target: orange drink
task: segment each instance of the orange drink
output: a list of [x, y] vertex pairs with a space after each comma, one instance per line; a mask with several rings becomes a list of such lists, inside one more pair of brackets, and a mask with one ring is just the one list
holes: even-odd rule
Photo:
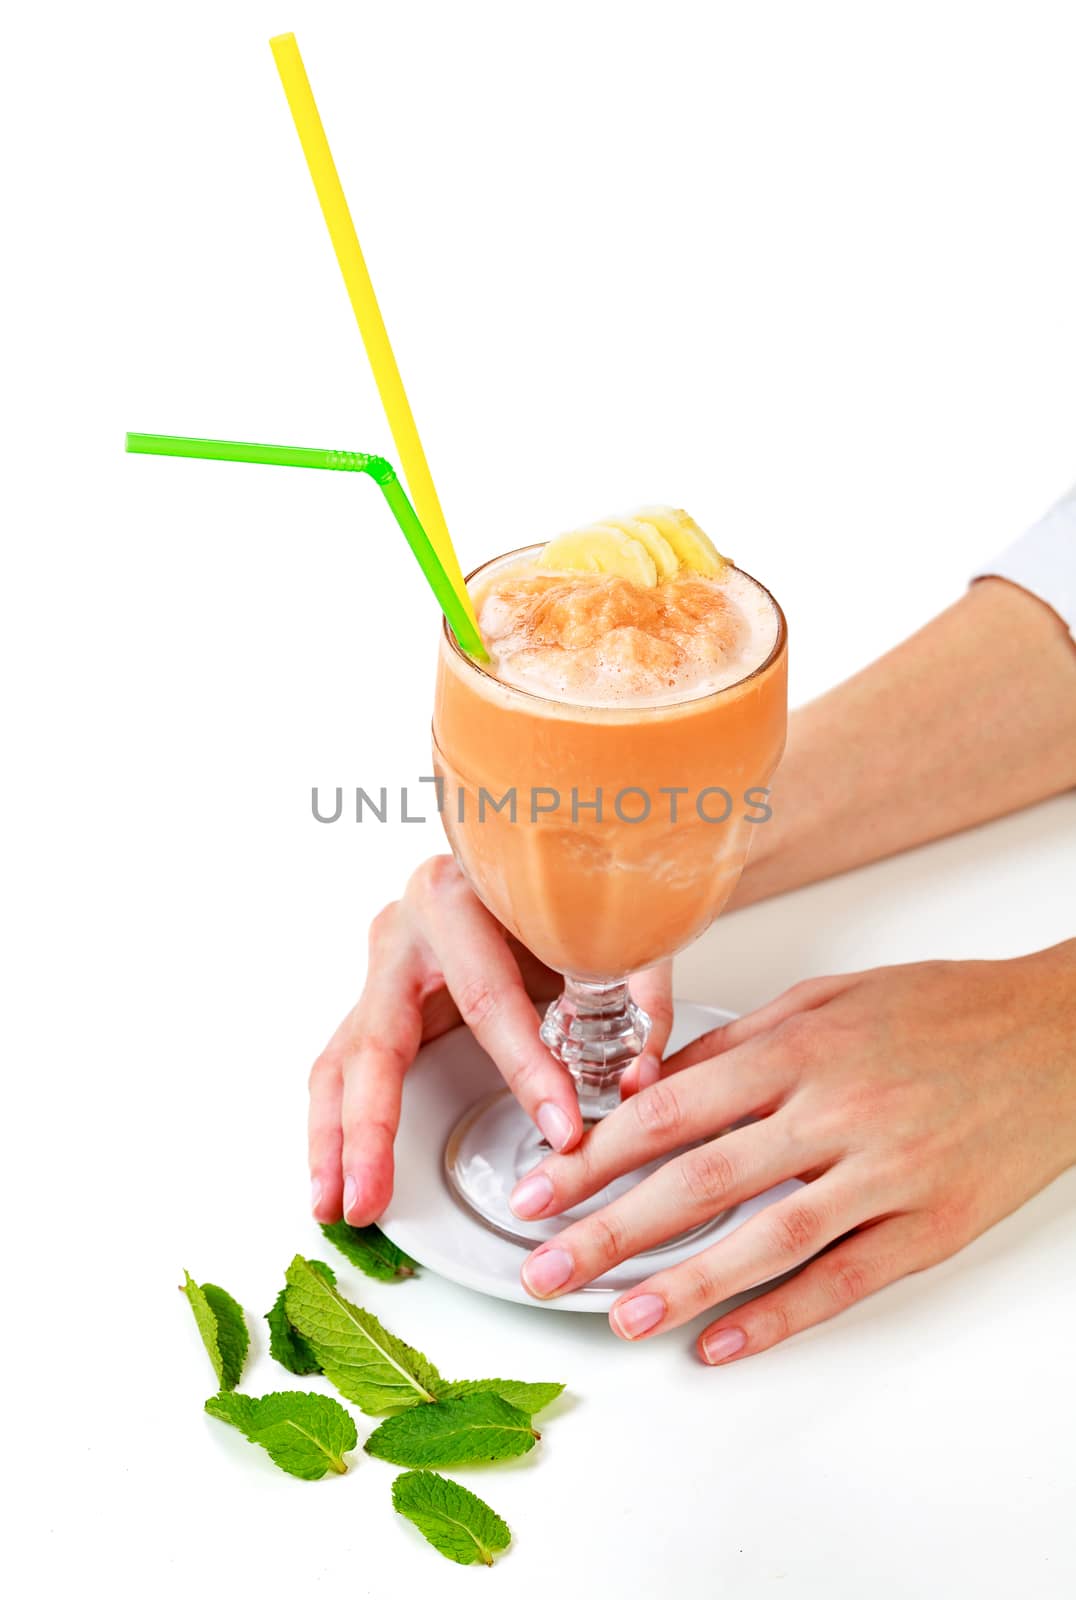
[[[786, 731], [787, 636], [781, 609], [762, 585], [724, 559], [685, 512], [657, 506], [497, 558], [473, 574], [468, 585], [489, 661], [480, 665], [462, 652], [446, 627], [440, 642], [433, 728], [441, 817], [457, 861], [476, 893], [502, 925], [565, 979], [564, 993], [546, 1012], [539, 1037], [573, 1075], [584, 1120], [595, 1120], [616, 1109], [623, 1070], [645, 1047], [650, 1021], [629, 992], [628, 977], [672, 955], [707, 929], [735, 887], [757, 830], [769, 816], [767, 787], [782, 753]], [[507, 1090], [476, 1104], [457, 1126], [445, 1146], [445, 1173], [455, 1198], [494, 1234], [531, 1249], [541, 1225], [520, 1222], [510, 1210], [511, 1189], [542, 1155], [540, 1135]]]

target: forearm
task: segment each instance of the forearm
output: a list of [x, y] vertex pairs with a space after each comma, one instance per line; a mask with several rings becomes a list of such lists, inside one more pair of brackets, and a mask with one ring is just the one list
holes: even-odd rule
[[857, 675], [791, 716], [787, 750], [772, 787], [773, 818], [759, 828], [747, 869], [730, 905], [743, 906], [975, 825], [1076, 786], [1076, 650], [1064, 624], [1047, 606], [1004, 580], [985, 579], [915, 635]]

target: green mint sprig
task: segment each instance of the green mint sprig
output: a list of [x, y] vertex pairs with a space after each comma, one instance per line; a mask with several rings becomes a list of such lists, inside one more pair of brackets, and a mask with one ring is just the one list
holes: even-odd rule
[[362, 1228], [352, 1226], [344, 1220], [328, 1224], [321, 1224], [321, 1232], [349, 1262], [370, 1277], [383, 1281], [396, 1281], [415, 1276], [418, 1264], [390, 1240], [375, 1225]]
[[447, 1558], [459, 1564], [472, 1564], [479, 1561], [492, 1567], [495, 1554], [507, 1548], [511, 1541], [511, 1533], [504, 1521], [481, 1499], [462, 1486], [431, 1471], [410, 1471], [398, 1475], [392, 1486], [393, 1505], [397, 1511], [413, 1523], [433, 1547]]
[[[460, 1564], [491, 1563], [512, 1542], [509, 1528], [482, 1499], [430, 1468], [509, 1460], [529, 1453], [540, 1438], [530, 1419], [561, 1395], [565, 1385], [496, 1378], [445, 1381], [427, 1357], [385, 1329], [378, 1319], [340, 1294], [333, 1270], [326, 1263], [296, 1255], [287, 1271], [285, 1285], [267, 1315], [271, 1356], [296, 1375], [323, 1373], [342, 1395], [371, 1415], [388, 1415], [365, 1442], [366, 1453], [409, 1469], [393, 1482], [393, 1504], [444, 1557]], [[250, 1344], [243, 1308], [224, 1290], [212, 1284], [197, 1285], [186, 1272], [183, 1288], [222, 1390], [205, 1402], [206, 1412], [239, 1430], [285, 1472], [308, 1481], [348, 1471], [345, 1455], [357, 1445], [354, 1419], [335, 1399], [314, 1393], [286, 1390], [257, 1398], [235, 1393]], [[384, 1282], [413, 1274], [415, 1263], [375, 1229], [359, 1230], [342, 1223], [324, 1226], [323, 1233], [355, 1266]]]
[[489, 1391], [409, 1409], [382, 1422], [367, 1439], [363, 1448], [369, 1455], [406, 1467], [454, 1467], [514, 1458], [532, 1450], [540, 1437], [527, 1415]]
[[454, 1382], [440, 1387], [437, 1396], [438, 1402], [473, 1394], [492, 1392], [530, 1418], [549, 1405], [563, 1392], [565, 1385], [561, 1383], [528, 1383], [517, 1380], [503, 1379], [474, 1379]]
[[[294, 1375], [307, 1375], [320, 1373], [322, 1369], [313, 1348], [293, 1326], [288, 1319], [285, 1303], [286, 1286], [281, 1289], [273, 1306], [265, 1315], [270, 1331], [270, 1355]], [[332, 1268], [325, 1263], [311, 1258], [309, 1265], [323, 1276], [328, 1284], [335, 1285], [336, 1278]]]
[[328, 1283], [306, 1259], [297, 1255], [287, 1270], [285, 1304], [288, 1320], [310, 1345], [326, 1377], [345, 1398], [352, 1401], [368, 1414], [377, 1415], [435, 1401], [442, 1379], [427, 1358], [384, 1329], [376, 1317], [346, 1299], [333, 1284]]
[[207, 1283], [199, 1286], [184, 1270], [185, 1283], [180, 1286], [191, 1307], [197, 1327], [210, 1359], [220, 1388], [226, 1391], [233, 1390], [239, 1382], [249, 1346], [249, 1335], [242, 1307], [223, 1288]]
[[264, 1448], [277, 1466], [294, 1476], [307, 1480], [321, 1479], [329, 1470], [341, 1474], [348, 1470], [343, 1455], [356, 1447], [357, 1433], [353, 1418], [339, 1403], [327, 1396], [290, 1390], [255, 1398], [235, 1393], [222, 1392], [204, 1402], [209, 1414], [237, 1428], [252, 1442]]

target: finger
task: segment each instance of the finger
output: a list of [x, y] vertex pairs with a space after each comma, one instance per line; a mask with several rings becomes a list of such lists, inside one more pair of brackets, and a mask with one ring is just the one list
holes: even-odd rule
[[575, 1151], [548, 1157], [516, 1186], [509, 1201], [515, 1214], [528, 1220], [555, 1215], [599, 1191], [616, 1178], [696, 1140], [709, 1137], [748, 1116], [774, 1109], [789, 1079], [791, 1059], [788, 1047], [780, 1040], [766, 1037], [749, 1042], [723, 1058], [719, 1065], [708, 1062], [640, 1091], [589, 1130]]
[[672, 961], [666, 961], [632, 976], [629, 985], [632, 996], [650, 1018], [651, 1025], [645, 1048], [623, 1073], [620, 1086], [621, 1098], [626, 1099], [639, 1090], [656, 1082], [661, 1074], [661, 1064], [673, 1025], [674, 1015], [672, 997]]
[[540, 1041], [535, 1010], [524, 988], [520, 971], [496, 921], [474, 895], [459, 872], [444, 869], [417, 907], [422, 929], [435, 954], [462, 1019], [493, 1060], [519, 1101], [554, 1150], [570, 1149], [582, 1134], [582, 1121], [573, 1080], [565, 1067], [558, 1063]]
[[422, 1037], [421, 988], [423, 972], [417, 942], [404, 914], [375, 919], [370, 936], [370, 960], [366, 984], [357, 1007], [346, 1025], [342, 1051], [341, 1158], [342, 1182], [341, 1206], [344, 1219], [355, 1226], [367, 1226], [383, 1211], [391, 1197], [394, 1173], [393, 1144], [399, 1120], [403, 1078], [418, 1051]]
[[624, 1195], [589, 1216], [574, 1223], [529, 1257], [522, 1267], [521, 1280], [528, 1291], [541, 1299], [580, 1288], [620, 1263], [718, 1215], [723, 1210], [760, 1193], [791, 1175], [797, 1162], [789, 1141], [771, 1131], [773, 1119], [731, 1132], [668, 1163]]
[[743, 1223], [729, 1235], [680, 1264], [657, 1273], [616, 1302], [610, 1312], [611, 1325], [621, 1338], [631, 1339], [674, 1328], [725, 1299], [793, 1269], [864, 1220], [862, 1192], [838, 1167]]
[[830, 977], [806, 980], [793, 986], [766, 1004], [707, 1032], [681, 1049], [664, 1064], [663, 1076], [669, 1075], [726, 1052], [775, 1027], [796, 1013], [816, 1009], [834, 998], [857, 981], [859, 974], [846, 974]]
[[308, 1156], [311, 1184], [311, 1211], [316, 1220], [323, 1222], [338, 1220], [342, 1213], [342, 1184], [341, 1161], [342, 1053], [330, 1044], [314, 1064], [309, 1077]]
[[722, 1364], [762, 1352], [805, 1329], [824, 1321], [870, 1294], [927, 1263], [917, 1246], [915, 1218], [898, 1215], [870, 1225], [835, 1244], [791, 1279], [714, 1322], [700, 1335], [696, 1345], [701, 1359], [708, 1365]]

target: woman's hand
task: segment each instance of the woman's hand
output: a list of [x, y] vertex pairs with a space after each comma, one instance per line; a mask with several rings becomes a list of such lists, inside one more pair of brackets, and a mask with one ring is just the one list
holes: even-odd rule
[[619, 1299], [609, 1315], [614, 1331], [629, 1340], [676, 1328], [721, 1301], [810, 1261], [801, 1273], [713, 1322], [698, 1338], [698, 1352], [710, 1365], [760, 1352], [885, 1285], [950, 1255], [1043, 1187], [1076, 1159], [1076, 944], [1074, 940], [1033, 956], [1001, 962], [931, 962], [805, 982], [754, 1013], [714, 1030], [667, 1061], [661, 1082], [643, 1089], [588, 1133], [573, 1152], [550, 1156], [519, 1183], [512, 1207], [524, 1219], [553, 1217], [643, 1163], [701, 1140], [621, 1198], [571, 1226], [531, 1255], [522, 1269], [523, 1285], [538, 1298], [576, 1290], [629, 1256], [660, 1243], [785, 1179], [801, 1177], [806, 1186], [753, 1217], [720, 1241], [638, 1285]]
[[[582, 1123], [572, 1078], [540, 1042], [533, 999], [552, 999], [563, 983], [504, 929], [477, 899], [450, 855], [427, 860], [412, 876], [402, 899], [387, 906], [370, 926], [368, 975], [361, 997], [314, 1064], [310, 1077], [309, 1146], [313, 1214], [318, 1221], [346, 1220], [358, 1226], [372, 1222], [390, 1201], [393, 1181], [393, 1143], [398, 1125], [403, 1077], [422, 1044], [463, 1023], [469, 1026], [554, 1150], [570, 1150], [580, 1139]], [[633, 1065], [639, 1082], [655, 1081], [672, 1020], [668, 963], [632, 980], [633, 994], [654, 1020], [647, 1053]]]

